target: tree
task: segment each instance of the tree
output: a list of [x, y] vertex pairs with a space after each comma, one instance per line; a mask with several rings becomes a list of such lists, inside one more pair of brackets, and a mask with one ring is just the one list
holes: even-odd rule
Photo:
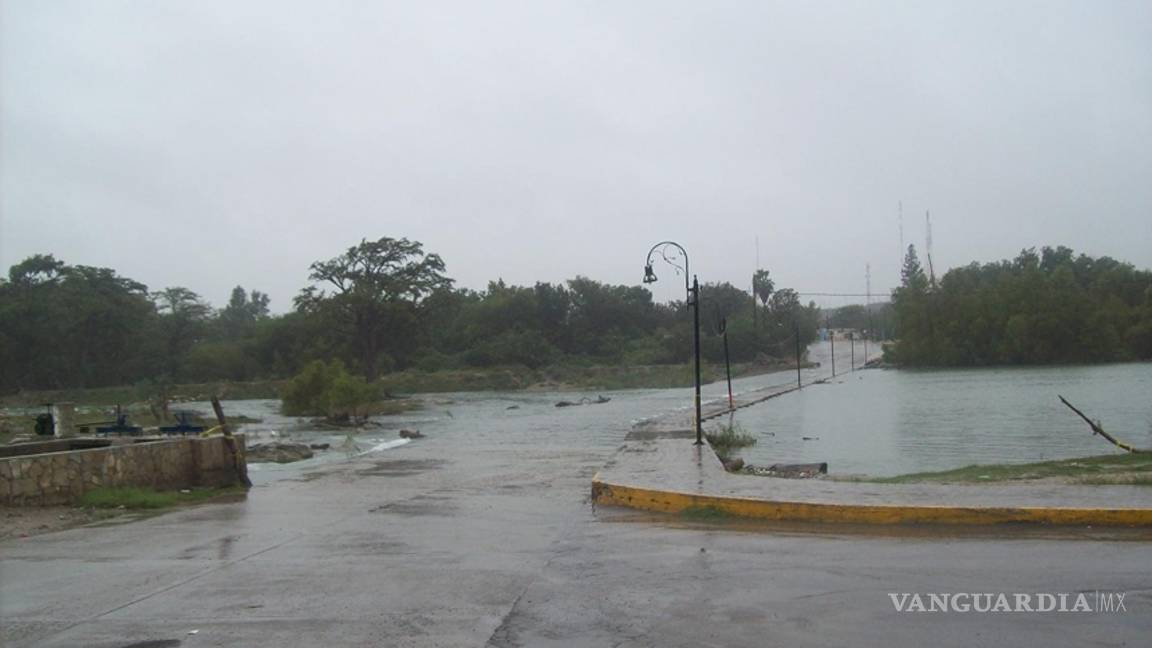
[[900, 337], [890, 359], [908, 365], [973, 365], [1090, 362], [1149, 358], [1152, 354], [1144, 316], [1147, 291], [1152, 289], [1152, 274], [1108, 258], [1076, 257], [1071, 249], [1060, 246], [1023, 249], [1014, 259], [984, 264], [974, 263], [947, 271], [936, 286], [928, 287], [911, 248], [906, 262], [903, 285], [893, 292], [893, 306]]
[[[749, 294], [727, 282], [713, 284], [709, 283], [701, 286], [701, 292], [703, 308], [701, 313], [704, 326], [714, 329], [713, 333], [718, 333], [718, 322], [723, 319], [731, 319], [735, 316], [748, 311], [750, 304]], [[754, 307], [754, 301], [750, 306]]]
[[760, 300], [765, 307], [774, 290], [774, 283], [768, 270], [758, 269], [753, 276], [753, 290], [755, 294]]
[[327, 292], [315, 285], [305, 288], [296, 299], [297, 308], [302, 311], [329, 317], [339, 328], [337, 333], [345, 337], [363, 374], [371, 381], [377, 378], [389, 352], [392, 358], [412, 352], [407, 343], [415, 338], [416, 310], [422, 299], [437, 289], [449, 287], [453, 281], [443, 274], [445, 267], [439, 255], [424, 252], [421, 244], [404, 238], [398, 239], [384, 237], [374, 241], [364, 240], [341, 255], [327, 261], [312, 263], [309, 279], [332, 292]]
[[11, 267], [9, 271], [9, 280], [12, 285], [26, 287], [46, 283], [55, 282], [64, 272], [67, 266], [61, 261], [56, 260], [53, 255], [36, 254]]
[[232, 291], [228, 305], [219, 312], [218, 321], [225, 337], [234, 338], [243, 337], [249, 333], [256, 322], [267, 318], [269, 313], [269, 297], [260, 291], [252, 290], [250, 294], [241, 286], [236, 286]]
[[160, 314], [159, 326], [166, 348], [166, 371], [169, 377], [181, 378], [186, 355], [205, 332], [205, 327], [212, 309], [198, 294], [184, 287], [169, 287], [152, 294], [157, 310]]
[[927, 288], [928, 280], [920, 263], [914, 245], [909, 244], [901, 271], [902, 287], [913, 290], [923, 290]]
[[0, 283], [0, 390], [97, 386], [129, 382], [152, 369], [149, 335], [155, 321], [155, 311], [142, 284], [119, 276], [111, 269], [68, 265], [49, 255], [35, 255], [13, 266], [9, 272], [10, 281]]
[[367, 407], [380, 399], [380, 391], [378, 387], [360, 377], [349, 374], [339, 359], [328, 362], [317, 360], [307, 365], [284, 386], [282, 397], [282, 411], [287, 416], [323, 416], [336, 421], [351, 420], [355, 422], [366, 417]]

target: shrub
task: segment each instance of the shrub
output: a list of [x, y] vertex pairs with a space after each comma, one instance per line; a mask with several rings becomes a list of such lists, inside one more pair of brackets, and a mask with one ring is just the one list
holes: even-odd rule
[[359, 419], [366, 415], [366, 408], [380, 398], [378, 386], [365, 380], [361, 377], [349, 374], [340, 361], [334, 360], [328, 363], [318, 360], [310, 363], [287, 383], [282, 392], [282, 413], [292, 416], [323, 416], [336, 420]]
[[714, 431], [708, 432], [704, 435], [720, 459], [725, 459], [729, 457], [734, 449], [754, 445], [757, 441], [755, 436], [745, 433], [740, 425], [736, 423], [719, 425]]

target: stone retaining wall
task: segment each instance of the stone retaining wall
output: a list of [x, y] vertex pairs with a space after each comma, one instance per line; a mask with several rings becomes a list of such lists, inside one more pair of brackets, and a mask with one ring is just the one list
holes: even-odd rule
[[[183, 438], [4, 458], [0, 458], [0, 505], [44, 505], [69, 503], [86, 491], [101, 487], [149, 487], [159, 489], [174, 489], [201, 486], [226, 486], [241, 483], [233, 459], [223, 437], [201, 438]], [[240, 457], [240, 470], [246, 472], [244, 435], [235, 435]]]

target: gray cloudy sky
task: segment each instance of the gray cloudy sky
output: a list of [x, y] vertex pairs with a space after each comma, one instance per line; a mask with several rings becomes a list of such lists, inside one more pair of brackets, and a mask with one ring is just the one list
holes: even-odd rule
[[[783, 285], [809, 291], [864, 291], [864, 265], [871, 262], [874, 291], [893, 286], [898, 274], [897, 202], [903, 200], [906, 241], [922, 247], [924, 211], [931, 209], [936, 267], [1003, 258], [1032, 245], [1056, 244], [1152, 267], [1152, 4], [1145, 0], [1090, 2], [499, 2], [85, 1], [0, 0], [0, 263], [4, 268], [35, 252], [49, 252], [73, 264], [109, 266], [152, 287], [186, 285], [220, 306], [236, 283], [270, 293], [279, 312], [305, 283], [308, 263], [334, 256], [363, 237], [409, 237], [442, 255], [458, 284], [479, 289], [498, 276], [509, 282], [560, 281], [580, 274], [615, 283], [638, 284], [645, 252], [663, 237], [683, 242], [702, 281], [749, 282], [759, 241], [761, 263]], [[669, 271], [653, 291], [660, 300], [682, 295]]]

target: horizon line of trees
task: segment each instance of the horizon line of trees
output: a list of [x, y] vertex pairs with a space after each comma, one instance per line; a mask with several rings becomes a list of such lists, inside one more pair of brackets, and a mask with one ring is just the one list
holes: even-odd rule
[[[290, 378], [314, 360], [337, 361], [369, 382], [388, 372], [410, 369], [430, 371], [518, 365], [534, 369], [554, 364], [678, 364], [690, 361], [692, 326], [683, 301], [659, 305], [643, 286], [611, 285], [580, 276], [565, 282], [516, 286], [493, 280], [484, 291], [455, 288], [442, 259], [413, 240], [386, 238], [362, 241], [335, 258], [310, 264], [307, 285], [297, 294], [292, 311], [279, 316], [269, 313], [267, 294], [237, 286], [224, 308], [216, 309], [187, 287], [171, 287], [156, 291], [109, 268], [70, 265], [49, 255], [34, 255], [11, 267], [6, 278], [0, 277], [0, 394], [24, 390], [98, 387], [142, 383], [176, 383]], [[803, 349], [816, 338], [821, 316], [814, 303], [804, 305], [794, 290], [775, 287], [767, 270], [759, 270], [754, 281], [754, 296], [725, 282], [701, 285], [702, 355], [707, 362], [723, 362], [720, 322], [726, 322], [732, 362], [793, 357], [797, 329]]]
[[983, 264], [975, 263], [949, 270], [939, 280], [924, 273], [914, 246], [909, 245], [903, 266], [901, 286], [893, 291], [893, 305], [899, 338], [886, 357], [896, 363], [914, 366], [977, 366], [981, 365], [1081, 363], [1152, 359], [1152, 272], [1105, 256], [1093, 258], [1063, 246], [1023, 249], [1015, 259]]

